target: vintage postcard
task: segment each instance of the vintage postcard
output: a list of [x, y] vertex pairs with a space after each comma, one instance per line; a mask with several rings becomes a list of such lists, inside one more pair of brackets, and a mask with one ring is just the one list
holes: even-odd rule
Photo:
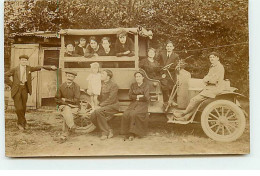
[[248, 0], [224, 0], [218, 1], [198, 0], [77, 0], [5, 0], [4, 22], [5, 112], [5, 150], [8, 157], [76, 156], [114, 156], [149, 155], [250, 154], [249, 101], [249, 71]]

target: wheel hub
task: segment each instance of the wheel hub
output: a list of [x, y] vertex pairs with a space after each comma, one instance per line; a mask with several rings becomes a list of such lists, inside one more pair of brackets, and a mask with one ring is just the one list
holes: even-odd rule
[[224, 125], [228, 123], [228, 119], [224, 116], [220, 116], [219, 119], [219, 123], [222, 125]]

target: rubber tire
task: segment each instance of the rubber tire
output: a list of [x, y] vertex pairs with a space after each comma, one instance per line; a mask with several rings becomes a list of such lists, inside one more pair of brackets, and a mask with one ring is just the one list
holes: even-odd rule
[[[246, 119], [244, 114], [240, 107], [238, 106], [234, 103], [230, 101], [226, 100], [217, 100], [208, 104], [204, 109], [201, 115], [201, 125], [203, 130], [208, 137], [216, 141], [223, 142], [231, 142], [237, 140], [243, 133], [245, 129], [246, 123]], [[232, 135], [227, 135], [224, 137], [223, 137], [220, 135], [215, 133], [210, 129], [209, 128], [207, 124], [208, 124], [208, 119], [207, 117], [210, 112], [218, 106], [222, 106], [222, 105], [230, 107], [230, 109], [237, 114], [236, 118], [237, 117], [239, 121], [239, 126], [235, 133], [230, 134]]]

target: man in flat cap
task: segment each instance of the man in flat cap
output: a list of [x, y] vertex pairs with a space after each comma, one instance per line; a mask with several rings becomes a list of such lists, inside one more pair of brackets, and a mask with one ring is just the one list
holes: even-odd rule
[[118, 39], [116, 40], [115, 47], [116, 56], [119, 57], [124, 56], [128, 56], [130, 57], [135, 55], [134, 50], [134, 44], [132, 40], [132, 39], [127, 36], [127, 32], [123, 29], [120, 29], [117, 34]]
[[74, 131], [76, 129], [76, 125], [74, 123], [74, 118], [79, 109], [80, 99], [80, 87], [76, 82], [75, 84], [74, 80], [77, 75], [77, 73], [72, 71], [67, 71], [66, 74], [66, 80], [59, 88], [56, 94], [55, 99], [58, 106], [59, 104], [59, 110], [61, 111], [61, 115], [63, 116], [66, 126], [63, 136], [64, 137], [66, 138], [69, 134], [69, 133]]
[[190, 116], [189, 115], [197, 108], [200, 103], [209, 98], [214, 98], [225, 89], [224, 74], [224, 68], [222, 64], [220, 63], [219, 58], [220, 57], [218, 53], [214, 52], [213, 52], [209, 54], [209, 58], [211, 65], [211, 66], [207, 75], [203, 78], [203, 82], [205, 83], [205, 86], [203, 90], [197, 95], [191, 99], [189, 104], [185, 110], [183, 111], [175, 111], [174, 113], [175, 117], [179, 120], [184, 121], [188, 120]]
[[102, 82], [101, 87], [101, 92], [98, 98], [99, 102], [99, 106], [95, 108], [94, 112], [91, 115], [91, 120], [94, 125], [99, 127], [100, 130], [102, 134], [100, 139], [103, 140], [114, 137], [113, 136], [113, 131], [108, 124], [108, 121], [112, 118], [114, 114], [118, 113], [119, 109], [118, 94], [118, 88], [117, 84], [112, 81], [111, 79], [113, 76], [113, 74], [111, 70], [106, 69], [101, 72], [101, 78]]
[[[11, 87], [11, 97], [12, 97], [14, 101], [15, 111], [18, 117], [17, 126], [19, 130], [24, 130], [27, 126], [26, 118], [25, 117], [26, 109], [26, 105], [28, 97], [28, 92], [31, 96], [32, 92], [32, 82], [31, 73], [36, 71], [40, 71], [42, 68], [48, 70], [54, 70], [58, 69], [54, 66], [42, 66], [32, 67], [28, 65], [29, 56], [25, 55], [21, 55], [19, 58], [19, 65], [16, 67], [10, 70], [5, 73], [5, 84], [6, 84]], [[13, 81], [9, 80], [11, 76]]]

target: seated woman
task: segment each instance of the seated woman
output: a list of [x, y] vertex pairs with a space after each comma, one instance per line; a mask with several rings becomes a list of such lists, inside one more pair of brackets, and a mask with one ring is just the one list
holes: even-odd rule
[[135, 137], [139, 137], [145, 135], [147, 126], [148, 119], [148, 115], [149, 93], [149, 85], [144, 82], [144, 74], [139, 71], [134, 74], [136, 81], [136, 82], [131, 85], [129, 92], [129, 98], [132, 100], [129, 106], [125, 111], [122, 117], [121, 124], [121, 134], [126, 135], [126, 136], [129, 140], [133, 140]]
[[76, 54], [74, 50], [74, 47], [72, 43], [68, 43], [66, 47], [65, 54], [64, 52], [64, 57], [77, 57], [81, 55]]
[[96, 56], [98, 56], [98, 52], [100, 48], [100, 46], [98, 44], [97, 40], [95, 36], [91, 36], [89, 40], [89, 44], [87, 45], [85, 54], [84, 55], [85, 57], [90, 58]]
[[97, 54], [100, 56], [115, 56], [115, 52], [113, 48], [111, 46], [111, 41], [109, 37], [103, 37], [101, 40], [101, 42], [100, 49], [99, 49]]
[[118, 39], [116, 40], [115, 47], [116, 56], [120, 57], [123, 56], [130, 56], [130, 57], [135, 55], [134, 52], [134, 44], [132, 40], [132, 39], [127, 36], [127, 32], [123, 29], [119, 31], [117, 35]]
[[177, 120], [186, 121], [190, 117], [189, 114], [193, 112], [198, 106], [200, 103], [209, 98], [215, 98], [218, 94], [222, 92], [225, 87], [224, 84], [224, 68], [222, 64], [220, 63], [219, 58], [219, 54], [215, 52], [213, 52], [209, 54], [209, 59], [211, 63], [211, 66], [208, 73], [203, 79], [203, 80], [206, 85], [204, 89], [197, 95], [190, 100], [190, 102], [187, 107], [184, 111], [175, 111], [174, 114], [177, 119]]
[[150, 48], [149, 50], [148, 48], [148, 55], [147, 59], [144, 59], [140, 61], [139, 66], [141, 68], [145, 71], [149, 78], [154, 79], [159, 79], [159, 73], [160, 65], [158, 61], [154, 59], [155, 55], [155, 50], [154, 48]]

